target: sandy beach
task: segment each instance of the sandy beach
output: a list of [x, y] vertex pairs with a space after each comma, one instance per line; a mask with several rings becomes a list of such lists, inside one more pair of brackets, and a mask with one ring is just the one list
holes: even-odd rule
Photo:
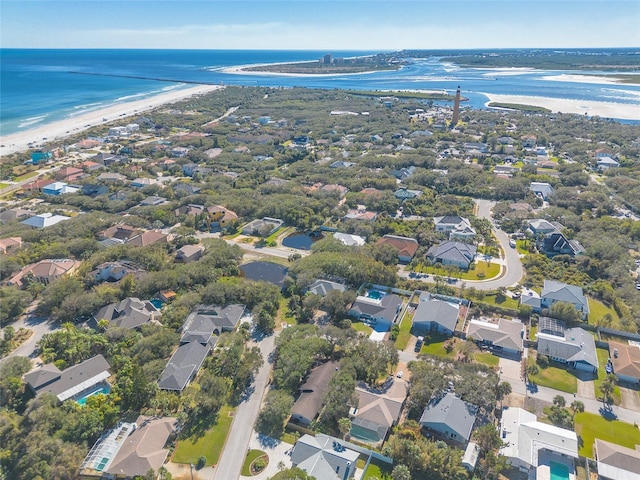
[[612, 118], [630, 120], [640, 120], [640, 105], [636, 104], [628, 104], [609, 102], [588, 101], [568, 99], [558, 99], [546, 97], [507, 95], [484, 93], [489, 99], [485, 106], [492, 102], [519, 104], [543, 107], [548, 109], [555, 113], [587, 114], [589, 116], [599, 116], [605, 118]]
[[615, 78], [615, 75], [607, 76], [590, 75], [570, 74], [561, 74], [557, 75], [550, 75], [541, 77], [543, 80], [568, 82], [592, 84], [624, 85], [624, 83], [619, 79]]
[[[283, 65], [288, 65], [292, 62], [283, 62], [279, 63], [252, 64], [235, 66], [222, 69], [221, 71], [228, 74], [235, 74], [259, 76], [270, 76], [293, 77], [321, 77], [336, 76], [353, 75], [372, 74], [380, 71], [368, 71], [348, 73], [290, 73], [270, 71], [252, 71], [248, 69], [252, 67], [259, 67]], [[298, 63], [317, 63], [317, 61], [309, 61], [307, 62], [295, 62]]]
[[113, 105], [109, 107], [30, 129], [0, 137], [0, 157], [29, 149], [28, 144], [32, 143], [36, 146], [75, 134], [94, 126], [108, 123], [141, 113], [164, 105], [174, 103], [192, 96], [204, 94], [225, 87], [209, 85], [202, 85], [194, 87], [173, 91], [140, 100]]

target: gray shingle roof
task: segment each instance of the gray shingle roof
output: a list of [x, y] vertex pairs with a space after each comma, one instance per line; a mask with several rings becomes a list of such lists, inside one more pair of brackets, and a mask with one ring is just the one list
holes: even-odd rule
[[366, 297], [358, 296], [349, 311], [362, 316], [367, 316], [378, 319], [383, 319], [389, 322], [393, 322], [403, 302], [401, 298], [394, 294], [388, 294], [383, 296], [381, 300], [377, 301]]
[[98, 311], [94, 316], [95, 320], [105, 319], [109, 321], [111, 326], [128, 328], [131, 329], [136, 328], [152, 320], [154, 314], [159, 314], [158, 309], [148, 301], [143, 301], [134, 297], [129, 297], [118, 303], [113, 303], [105, 306]]
[[458, 307], [442, 300], [432, 299], [431, 300], [421, 301], [415, 311], [413, 321], [414, 328], [429, 328], [431, 323], [437, 324], [453, 332], [457, 322], [459, 310]]
[[562, 359], [568, 362], [584, 362], [598, 369], [598, 362], [594, 337], [581, 328], [569, 328], [564, 331], [564, 336], [560, 336], [539, 331], [538, 334], [538, 353]]
[[308, 291], [313, 294], [325, 297], [330, 291], [337, 290], [343, 293], [346, 289], [346, 285], [322, 279], [319, 279], [312, 283], [308, 288]]
[[500, 319], [498, 325], [485, 322], [471, 321], [467, 333], [467, 337], [475, 340], [488, 342], [494, 345], [512, 350], [516, 350], [522, 352], [523, 348], [523, 340], [522, 335], [523, 327], [523, 323]]
[[478, 248], [474, 245], [471, 245], [460, 242], [447, 241], [436, 246], [432, 246], [427, 253], [427, 258], [432, 258], [437, 261], [450, 261], [468, 264], [472, 262], [475, 257]]
[[319, 434], [314, 437], [310, 435], [306, 434], [297, 441], [291, 454], [291, 458], [292, 464], [306, 471], [309, 475], [321, 480], [330, 480], [347, 478], [352, 476], [350, 472], [354, 472], [356, 467], [356, 462], [360, 454], [359, 453], [344, 446], [342, 441], [336, 438], [323, 434]]
[[339, 362], [332, 361], [323, 364], [311, 370], [310, 374], [305, 382], [300, 388], [301, 393], [294, 405], [292, 409], [292, 415], [299, 415], [310, 420], [312, 420], [317, 414], [324, 398], [324, 393], [331, 379], [335, 374], [338, 368]]
[[477, 407], [467, 403], [457, 397], [452, 393], [448, 393], [441, 397], [436, 397], [431, 400], [425, 409], [420, 419], [420, 424], [438, 430], [438, 425], [445, 425], [451, 430], [455, 431], [460, 436], [468, 440], [476, 418]]
[[211, 348], [209, 344], [204, 345], [196, 341], [181, 344], [170, 359], [158, 382], [160, 389], [167, 390], [181, 391], [185, 388], [192, 377], [200, 368]]
[[582, 311], [585, 313], [589, 313], [588, 301], [584, 295], [581, 287], [567, 284], [557, 281], [545, 279], [541, 296], [542, 300], [560, 301], [569, 303], [582, 305]]

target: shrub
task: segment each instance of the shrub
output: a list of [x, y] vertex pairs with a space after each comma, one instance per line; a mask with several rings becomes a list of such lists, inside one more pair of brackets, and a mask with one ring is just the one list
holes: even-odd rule
[[198, 458], [198, 460], [196, 466], [197, 469], [202, 469], [205, 465], [206, 467], [207, 460], [205, 456], [203, 455]]

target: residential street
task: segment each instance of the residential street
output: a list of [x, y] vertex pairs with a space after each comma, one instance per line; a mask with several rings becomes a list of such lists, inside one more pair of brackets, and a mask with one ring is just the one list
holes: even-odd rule
[[12, 324], [16, 331], [22, 328], [27, 328], [33, 332], [29, 339], [12, 352], [5, 357], [6, 358], [17, 356], [24, 356], [33, 359], [35, 355], [36, 344], [45, 334], [50, 333], [60, 328], [59, 324], [51, 322], [45, 317], [35, 317], [29, 314], [35, 310], [37, 306], [36, 301], [27, 308], [27, 312], [17, 321]]
[[263, 365], [258, 372], [252, 385], [254, 389], [247, 400], [241, 403], [236, 410], [230, 431], [212, 478], [216, 480], [233, 480], [239, 478], [245, 457], [253, 432], [253, 427], [257, 419], [265, 391], [267, 386], [272, 365], [269, 361], [269, 357], [275, 349], [275, 333], [262, 339], [258, 344], [261, 350], [264, 361]]

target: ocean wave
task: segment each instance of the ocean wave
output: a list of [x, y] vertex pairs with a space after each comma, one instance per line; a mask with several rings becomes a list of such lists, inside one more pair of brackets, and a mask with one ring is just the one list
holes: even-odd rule
[[25, 119], [18, 124], [18, 128], [24, 128], [35, 124], [43, 121], [49, 114], [45, 114], [38, 116], [32, 117]]
[[[603, 92], [612, 93], [611, 98], [625, 99], [627, 100], [631, 99], [636, 101], [640, 96], [640, 91], [636, 90], [616, 89], [603, 88], [602, 90]], [[610, 96], [605, 94], [608, 98]]]
[[99, 105], [102, 105], [102, 102], [97, 102], [93, 103], [85, 104], [74, 106], [73, 108], [74, 110], [91, 108], [92, 107]]

